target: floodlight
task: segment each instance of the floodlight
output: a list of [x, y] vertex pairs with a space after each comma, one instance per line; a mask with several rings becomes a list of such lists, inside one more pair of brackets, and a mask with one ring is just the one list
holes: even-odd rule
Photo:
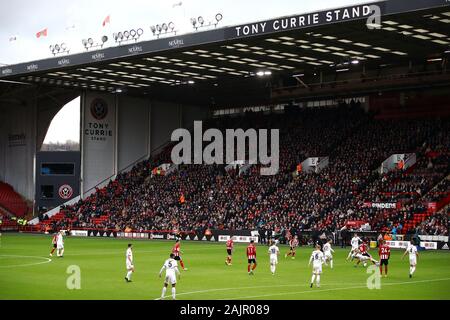
[[175, 27], [174, 23], [173, 22], [169, 22], [168, 27], [171, 31], [173, 31]]
[[163, 31], [162, 30], [162, 29], [161, 25], [157, 24], [156, 26], [156, 30], [159, 32]]
[[135, 37], [137, 33], [136, 30], [132, 29], [130, 31], [130, 35], [133, 39]]
[[108, 38], [107, 36], [102, 36], [101, 40], [103, 44], [104, 43], [107, 42]]
[[215, 17], [216, 21], [218, 22], [222, 20], [223, 19], [223, 15], [221, 13], [217, 13]]
[[87, 47], [88, 41], [85, 39], [83, 39], [82, 42], [83, 46]]
[[94, 43], [94, 42], [92, 38], [90, 38], [86, 41], [88, 41], [88, 44], [92, 46]]
[[140, 37], [144, 32], [145, 31], [141, 28], [140, 28], [138, 29], [137, 30], [137, 35]]
[[[55, 55], [65, 53], [69, 53], [69, 51], [65, 43], [61, 43], [61, 44], [50, 45], [49, 48], [53, 55]], [[83, 40], [83, 42], [84, 44], [86, 40]]]
[[202, 26], [204, 23], [205, 22], [203, 17], [201, 16], [198, 17], [198, 21]]
[[128, 39], [130, 36], [130, 32], [128, 31], [124, 31], [123, 34], [124, 37]]
[[197, 23], [197, 22], [196, 18], [191, 18], [191, 24], [195, 27]]
[[162, 30], [165, 32], [167, 32], [168, 28], [168, 25], [165, 23], [163, 23], [162, 26]]

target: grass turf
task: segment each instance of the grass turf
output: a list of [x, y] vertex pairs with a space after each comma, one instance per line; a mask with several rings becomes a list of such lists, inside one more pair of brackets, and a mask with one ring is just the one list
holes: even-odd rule
[[[225, 266], [225, 245], [221, 243], [212, 243], [183, 241], [182, 245], [183, 259], [189, 271], [182, 271], [181, 279], [177, 285], [177, 299], [347, 299], [450, 299], [450, 251], [421, 251], [416, 272], [413, 278], [409, 279], [408, 257], [401, 261], [402, 250], [393, 250], [390, 261], [388, 278], [381, 278], [381, 288], [369, 290], [366, 285], [369, 275], [365, 267], [354, 268], [354, 263], [345, 261], [349, 249], [334, 248], [334, 269], [324, 266], [320, 288], [309, 288], [311, 269], [307, 263], [312, 250], [311, 246], [298, 248], [296, 260], [283, 258], [288, 247], [280, 246], [281, 252], [275, 277], [270, 274], [267, 246], [257, 245], [258, 265], [253, 276], [247, 275], [247, 264], [244, 245], [236, 244], [232, 266]], [[51, 237], [46, 235], [5, 234], [1, 235], [0, 252], [0, 299], [144, 299], [149, 300], [159, 298], [164, 280], [157, 277], [161, 267], [171, 250], [174, 241], [123, 240], [106, 238], [85, 238], [65, 237], [65, 258], [52, 257], [49, 263], [47, 258], [51, 247]], [[125, 282], [125, 251], [128, 242], [133, 242], [136, 271], [130, 284]], [[81, 273], [81, 290], [69, 290], [65, 284], [70, 276], [66, 269], [73, 265], [79, 266]], [[379, 256], [372, 250], [375, 259]]]

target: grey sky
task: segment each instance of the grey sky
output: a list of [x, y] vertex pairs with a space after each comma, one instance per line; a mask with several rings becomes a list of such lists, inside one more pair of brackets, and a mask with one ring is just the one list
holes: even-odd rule
[[[228, 26], [287, 15], [299, 14], [331, 8], [357, 4], [372, 1], [366, 0], [208, 0], [127, 0], [41, 0], [34, 2], [27, 0], [0, 0], [0, 64], [12, 64], [51, 57], [49, 45], [65, 42], [73, 54], [84, 50], [81, 39], [91, 37], [98, 41], [102, 35], [107, 35], [110, 39], [105, 46], [113, 46], [112, 33], [133, 28], [144, 28], [144, 34], [141, 40], [149, 40], [153, 38], [148, 26], [160, 23], [173, 21], [180, 33], [187, 33], [193, 30], [189, 20], [193, 17], [203, 16], [206, 21], [213, 20], [216, 13], [220, 12], [224, 16], [219, 26]], [[63, 112], [53, 120], [64, 121], [60, 128], [65, 128], [65, 132], [71, 132], [70, 139], [78, 141], [79, 129]], [[60, 131], [50, 130], [47, 141], [53, 141], [62, 135]], [[36, 33], [48, 27], [48, 37], [36, 38]], [[111, 18], [111, 23], [104, 28], [101, 23], [108, 14]], [[9, 41], [11, 36], [17, 36], [17, 41]], [[178, 2], [182, 2], [181, 6], [172, 7]]]

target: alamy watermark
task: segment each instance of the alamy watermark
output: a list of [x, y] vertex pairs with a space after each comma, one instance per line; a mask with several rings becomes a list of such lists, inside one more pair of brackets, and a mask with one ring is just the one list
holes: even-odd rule
[[366, 273], [371, 275], [367, 278], [366, 284], [368, 289], [370, 290], [377, 289], [381, 289], [381, 276], [380, 271], [377, 265], [372, 265], [367, 268], [367, 269]]
[[[194, 134], [193, 141], [189, 130], [181, 128], [174, 130], [171, 136], [171, 141], [178, 141], [178, 144], [173, 147], [171, 154], [171, 159], [174, 164], [232, 164], [239, 160], [245, 160], [249, 164], [259, 164], [263, 165], [260, 170], [260, 175], [276, 175], [279, 169], [279, 129], [270, 129], [270, 156], [269, 153], [268, 129], [248, 129], [245, 131], [242, 129], [225, 129], [225, 140], [222, 133], [219, 129], [211, 128], [203, 132], [202, 121], [194, 121]], [[203, 142], [211, 142], [206, 146], [203, 150]], [[245, 148], [248, 144], [248, 150]]]
[[66, 285], [67, 289], [72, 290], [77, 290], [81, 289], [81, 270], [79, 266], [77, 265], [71, 265], [67, 267], [66, 273], [69, 274], [69, 275], [66, 281]]
[[381, 29], [382, 25], [381, 24], [381, 10], [379, 6], [377, 5], [371, 5], [369, 6], [370, 10], [371, 14], [372, 13], [367, 19], [366, 25], [369, 30], [377, 29]]

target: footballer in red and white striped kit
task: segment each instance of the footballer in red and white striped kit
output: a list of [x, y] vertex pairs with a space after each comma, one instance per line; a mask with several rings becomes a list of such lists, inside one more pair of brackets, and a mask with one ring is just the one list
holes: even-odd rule
[[381, 239], [380, 244], [378, 251], [380, 259], [380, 267], [379, 265], [380, 271], [380, 275], [383, 275], [382, 267], [384, 264], [385, 268], [385, 277], [387, 277], [388, 269], [388, 264], [390, 256], [390, 247], [386, 244], [384, 240], [382, 240]]
[[52, 238], [52, 249], [50, 255], [51, 256], [53, 256], [53, 254], [55, 251], [57, 247], [57, 241], [58, 233], [55, 233]]
[[182, 258], [180, 255], [181, 251], [180, 246], [180, 241], [181, 240], [177, 239], [175, 244], [173, 248], [172, 247], [172, 252], [174, 255], [174, 259], [180, 262], [180, 264], [183, 270], [185, 271], [188, 269], [186, 268], [185, 267]]
[[291, 240], [289, 242], [290, 247], [290, 251], [286, 254], [285, 253], [285, 258], [289, 257], [287, 256], [292, 256], [292, 259], [295, 259], [296, 252], [296, 248], [297, 248], [299, 243], [298, 238], [296, 235], [295, 237], [291, 238]]
[[227, 253], [227, 257], [225, 263], [226, 264], [229, 266], [233, 265], [232, 264], [232, 255], [234, 247], [234, 243], [232, 239], [232, 237], [230, 234], [230, 238], [227, 240], [226, 245]]
[[[253, 271], [256, 267], [257, 266], [256, 257], [256, 248], [254, 244], [254, 240], [251, 240], [249, 245], [248, 246], [246, 251], [247, 255], [248, 263], [248, 273], [249, 275], [253, 275]], [[253, 267], [252, 265], [253, 263]]]
[[[366, 260], [369, 260], [375, 263], [371, 256], [368, 252], [368, 247], [366, 243], [366, 242], [363, 241], [360, 245], [358, 249], [358, 254], [363, 257], [367, 257], [369, 259], [364, 259], [363, 264], [365, 268], [366, 265]], [[362, 260], [360, 259], [359, 258], [355, 266], [359, 265]]]

